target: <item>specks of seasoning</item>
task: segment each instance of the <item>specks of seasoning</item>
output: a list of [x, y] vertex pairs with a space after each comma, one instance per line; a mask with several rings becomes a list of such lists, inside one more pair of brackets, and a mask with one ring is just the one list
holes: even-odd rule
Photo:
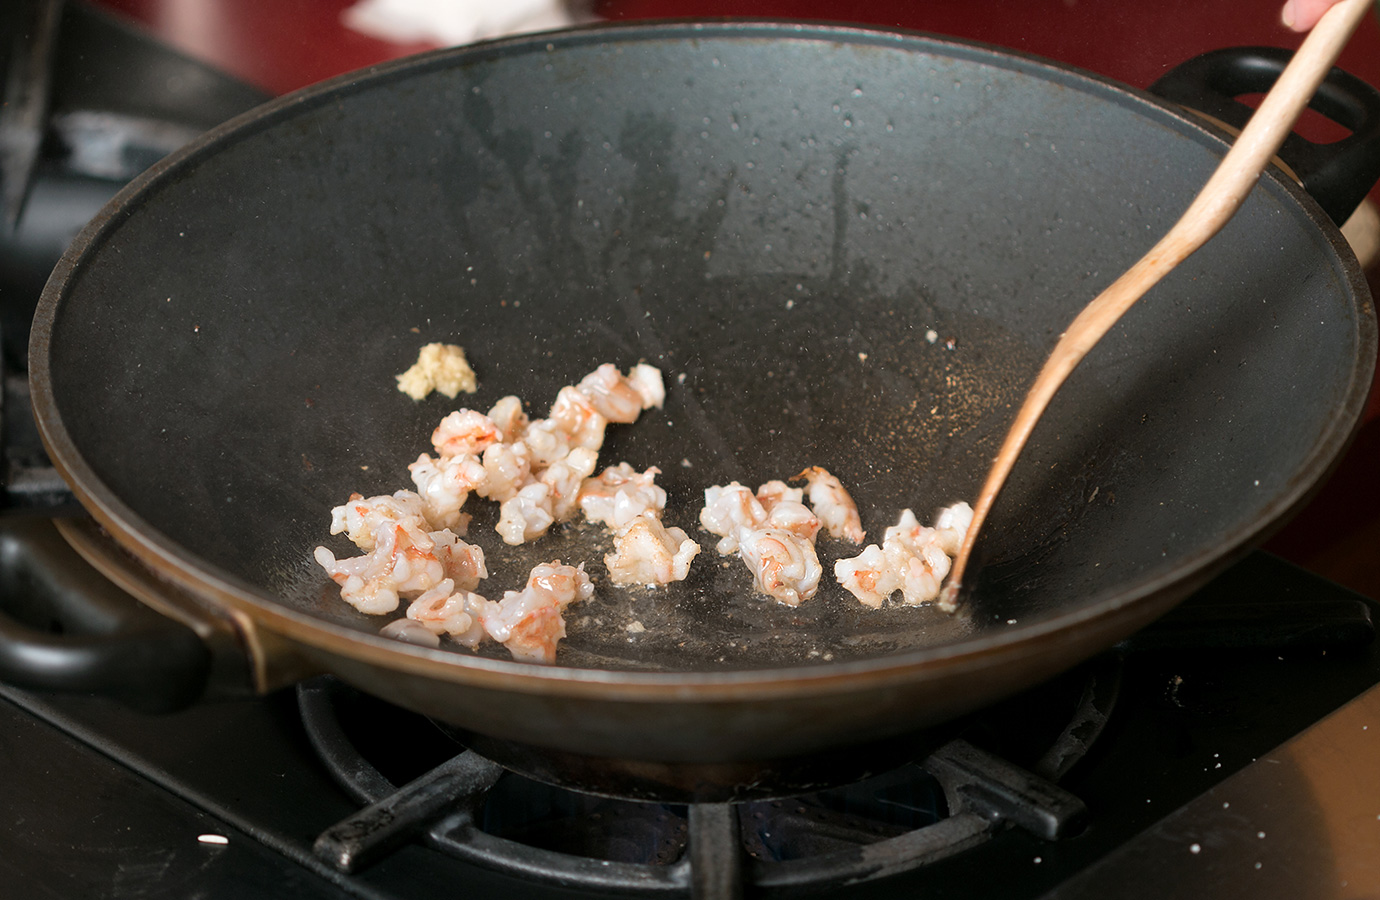
[[1189, 852], [1196, 855], [1200, 853], [1202, 848], [1200, 844], [1194, 843], [1189, 846]]
[[932, 329], [926, 331], [925, 337], [926, 341], [931, 344], [935, 344], [937, 341], [939, 336], [937, 332]]
[[860, 362], [866, 362], [867, 358], [868, 358], [868, 354], [864, 352], [860, 352], [857, 354]]

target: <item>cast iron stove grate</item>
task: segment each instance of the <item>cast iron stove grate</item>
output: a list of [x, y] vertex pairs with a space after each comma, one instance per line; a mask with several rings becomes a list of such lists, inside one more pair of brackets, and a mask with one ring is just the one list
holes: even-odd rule
[[1049, 841], [1079, 831], [1087, 813], [1081, 801], [1055, 784], [1083, 756], [1106, 722], [1120, 683], [1120, 656], [1113, 652], [1036, 692], [974, 718], [959, 737], [882, 775], [803, 796], [766, 796], [740, 803], [673, 803], [611, 797], [546, 784], [507, 770], [474, 751], [458, 747], [443, 729], [361, 694], [329, 677], [299, 687], [299, 702], [309, 737], [337, 781], [365, 809], [319, 836], [315, 852], [343, 871], [359, 869], [413, 836], [443, 853], [514, 876], [590, 891], [623, 891], [711, 898], [742, 896], [744, 889], [821, 888], [889, 876], [941, 860], [982, 843], [1011, 825]]

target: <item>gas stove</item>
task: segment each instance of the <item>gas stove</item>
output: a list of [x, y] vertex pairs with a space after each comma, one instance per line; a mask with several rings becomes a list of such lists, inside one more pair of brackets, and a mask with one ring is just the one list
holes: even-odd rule
[[[1328, 727], [1380, 735], [1380, 652], [1372, 640], [1373, 603], [1258, 551], [1153, 627], [1064, 676], [962, 721], [945, 743], [862, 783], [790, 797], [765, 797], [730, 806], [621, 799], [566, 790], [499, 767], [466, 748], [435, 723], [366, 696], [325, 675], [264, 698], [205, 703], [174, 714], [146, 715], [105, 699], [0, 690], [6, 764], [0, 771], [7, 823], [0, 831], [0, 865], [17, 896], [266, 896], [404, 898], [447, 896], [462, 888], [471, 897], [673, 896], [730, 897], [776, 894], [841, 897], [1102, 896], [1106, 885], [1149, 866], [1160, 896], [1232, 894], [1314, 896], [1345, 863], [1326, 818], [1298, 814], [1322, 789], [1293, 755], [1339, 751]], [[1361, 802], [1380, 808], [1380, 797], [1361, 784]], [[1261, 778], [1278, 781], [1260, 795]]]
[[[656, 795], [612, 776], [571, 786], [499, 747], [466, 746], [464, 736], [323, 676], [268, 696], [213, 699], [173, 713], [147, 714], [113, 700], [0, 687], [0, 874], [12, 896], [392, 898], [468, 897], [858, 897], [1329, 896], [1380, 890], [1380, 874], [1367, 851], [1380, 831], [1380, 650], [1373, 641], [1374, 602], [1268, 553], [1256, 551], [1157, 624], [1073, 671], [876, 760], [860, 761], [881, 774], [816, 790], [770, 784], [732, 804]], [[0, 526], [0, 590], [7, 613], [58, 631], [34, 589], [86, 570], [62, 545], [46, 515], [75, 513], [37, 444], [24, 408], [23, 349], [27, 317], [54, 252], [139, 166], [203, 129], [265, 99], [262, 93], [191, 62], [75, 4], [10, 59], [54, 55], [61, 78], [42, 86], [54, 117], [28, 168], [30, 188], [0, 250], [5, 348], [5, 507], [11, 514]], [[1357, 777], [1348, 789], [1329, 775], [1338, 769]], [[5, 178], [14, 171], [16, 142], [8, 142]], [[106, 70], [135, 84], [113, 87]]]

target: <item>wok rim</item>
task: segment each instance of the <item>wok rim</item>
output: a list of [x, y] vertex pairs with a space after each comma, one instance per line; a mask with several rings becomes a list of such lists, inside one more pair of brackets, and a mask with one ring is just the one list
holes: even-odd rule
[[964, 57], [1074, 85], [1100, 102], [1117, 102], [1151, 115], [1221, 156], [1229, 145], [1223, 133], [1168, 101], [1095, 73], [1003, 47], [911, 30], [802, 20], [681, 19], [587, 25], [426, 52], [348, 73], [276, 98], [212, 129], [153, 165], [118, 192], [73, 240], [48, 279], [37, 306], [31, 334], [29, 378], [36, 422], [52, 463], [93, 518], [146, 567], [213, 606], [241, 611], [258, 625], [315, 650], [445, 682], [556, 696], [593, 696], [633, 700], [718, 701], [795, 696], [918, 680], [934, 670], [950, 673], [982, 669], [1001, 659], [1050, 653], [1047, 645], [1076, 632], [1131, 630], [1128, 626], [1161, 614], [1272, 531], [1321, 484], [1359, 427], [1375, 364], [1377, 337], [1375, 316], [1364, 274], [1340, 231], [1299, 184], [1271, 165], [1258, 188], [1282, 192], [1324, 237], [1356, 311], [1355, 345], [1360, 361], [1341, 401], [1284, 489], [1261, 512], [1211, 546], [1186, 556], [1176, 566], [1089, 597], [1080, 608], [948, 644], [847, 661], [719, 671], [624, 671], [532, 664], [406, 644], [302, 613], [194, 555], [139, 516], [96, 476], [66, 429], [54, 395], [49, 354], [53, 328], [73, 277], [125, 218], [135, 213], [145, 193], [225, 145], [292, 118], [296, 110], [423, 71], [500, 56], [608, 41], [623, 43], [693, 36], [749, 40], [770, 38], [911, 46], [939, 55]]

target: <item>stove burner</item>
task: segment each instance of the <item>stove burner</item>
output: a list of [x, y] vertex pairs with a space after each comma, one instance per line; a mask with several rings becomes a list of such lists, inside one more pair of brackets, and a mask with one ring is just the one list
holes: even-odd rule
[[[328, 676], [299, 686], [299, 701], [308, 735], [334, 777], [366, 809], [321, 834], [314, 851], [342, 871], [356, 871], [408, 840], [419, 839], [436, 850], [515, 876], [594, 891], [636, 891], [707, 898], [741, 897], [744, 888], [827, 887], [887, 876], [936, 862], [983, 843], [1004, 827], [1015, 825], [1049, 841], [1079, 832], [1086, 814], [1082, 802], [1054, 784], [1084, 754], [1105, 723], [1119, 686], [1120, 658], [1110, 653], [1065, 678], [965, 723], [965, 735], [1012, 755], [1007, 759], [963, 739], [953, 739], [927, 754], [925, 744], [884, 774], [800, 796], [779, 796], [740, 802], [650, 802], [639, 795], [621, 799], [550, 785], [507, 769], [471, 748], [459, 752], [447, 730], [361, 694]], [[1032, 727], [1030, 722], [1053, 715], [1053, 724]]]

